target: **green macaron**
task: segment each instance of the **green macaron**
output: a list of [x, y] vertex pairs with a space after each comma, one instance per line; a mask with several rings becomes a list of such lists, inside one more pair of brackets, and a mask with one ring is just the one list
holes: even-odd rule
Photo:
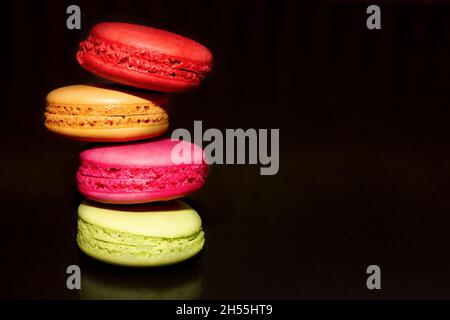
[[203, 247], [205, 239], [201, 219], [197, 212], [185, 203], [179, 200], [156, 204], [136, 205], [131, 206], [107, 205], [85, 200], [80, 205], [78, 209], [78, 228], [77, 243], [81, 250], [88, 255], [104, 262], [124, 266], [141, 267], [162, 266], [181, 262], [197, 254]]

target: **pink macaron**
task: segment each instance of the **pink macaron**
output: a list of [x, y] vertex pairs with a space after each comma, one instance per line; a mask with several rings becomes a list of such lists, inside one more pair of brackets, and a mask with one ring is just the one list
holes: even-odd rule
[[198, 146], [189, 142], [167, 139], [154, 141], [129, 143], [93, 147], [80, 153], [80, 165], [77, 175], [77, 184], [79, 190], [86, 198], [105, 203], [127, 204], [160, 201], [164, 201], [185, 196], [199, 189], [204, 185], [207, 174], [208, 167], [204, 159], [203, 150]]
[[134, 24], [106, 22], [95, 26], [86, 40], [80, 43], [77, 59], [81, 66], [99, 76], [120, 83], [141, 88], [165, 92], [173, 92], [186, 91], [197, 87], [205, 76], [210, 72], [212, 65], [212, 54], [208, 49], [195, 41], [173, 33], [155, 28]]

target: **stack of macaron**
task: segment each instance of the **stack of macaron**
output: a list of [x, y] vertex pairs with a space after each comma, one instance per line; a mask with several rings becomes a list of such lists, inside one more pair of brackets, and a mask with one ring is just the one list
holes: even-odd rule
[[48, 130], [71, 139], [92, 142], [80, 155], [80, 163], [76, 178], [79, 191], [86, 199], [78, 207], [78, 226], [77, 243], [82, 251], [93, 258], [117, 265], [146, 267], [168, 265], [186, 260], [201, 251], [205, 241], [201, 218], [195, 210], [179, 199], [199, 189], [204, 185], [208, 168], [201, 148], [189, 142], [158, 137], [167, 131], [169, 125], [168, 106], [168, 93], [187, 91], [199, 86], [201, 81], [211, 70], [212, 56], [209, 50], [195, 41], [163, 30], [132, 24], [111, 22], [96, 25], [86, 40], [80, 43], [77, 59], [81, 66], [92, 73], [113, 83], [73, 85], [56, 89], [49, 93], [46, 98], [45, 125]]

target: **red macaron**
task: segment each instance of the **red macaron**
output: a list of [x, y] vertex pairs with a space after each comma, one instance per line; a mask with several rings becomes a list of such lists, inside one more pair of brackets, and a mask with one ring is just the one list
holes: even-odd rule
[[210, 72], [213, 58], [211, 52], [205, 47], [195, 41], [173, 33], [155, 28], [135, 24], [106, 22], [95, 25], [87, 39], [81, 42], [77, 56], [78, 62], [87, 70], [103, 78], [120, 83], [141, 88], [165, 92], [177, 92], [190, 90], [198, 86], [203, 78]]

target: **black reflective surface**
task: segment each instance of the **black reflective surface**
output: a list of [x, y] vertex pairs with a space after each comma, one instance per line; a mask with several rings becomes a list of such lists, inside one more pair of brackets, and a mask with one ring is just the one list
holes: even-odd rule
[[[348, 1], [235, 1], [98, 1], [79, 1], [82, 12], [82, 31], [70, 31], [65, 28], [67, 2], [45, 1], [28, 3], [8, 2], [3, 20], [7, 50], [5, 55], [1, 136], [1, 193], [2, 200], [0, 286], [0, 298], [114, 299], [281, 298], [450, 298], [450, 214], [450, 161], [449, 106], [450, 6], [421, 2], [382, 6], [382, 31], [368, 31], [365, 27], [365, 6]], [[78, 45], [95, 23], [107, 20], [136, 22], [163, 28], [192, 37], [211, 49], [215, 57], [213, 72], [201, 88], [194, 92], [173, 95], [170, 106], [171, 128], [193, 129], [193, 120], [203, 120], [203, 128], [280, 128], [280, 170], [276, 176], [260, 176], [258, 165], [213, 165], [207, 186], [186, 199], [202, 215], [208, 243], [200, 256], [179, 265], [157, 269], [124, 269], [98, 263], [82, 255], [76, 247], [76, 209], [82, 198], [77, 194], [74, 178], [78, 163], [77, 154], [86, 144], [59, 138], [45, 131], [42, 124], [45, 94], [56, 87], [99, 80], [78, 66], [74, 56]], [[372, 264], [380, 265], [382, 273], [382, 291], [367, 291], [365, 269]], [[82, 291], [66, 289], [66, 266], [78, 264], [82, 271]]]

